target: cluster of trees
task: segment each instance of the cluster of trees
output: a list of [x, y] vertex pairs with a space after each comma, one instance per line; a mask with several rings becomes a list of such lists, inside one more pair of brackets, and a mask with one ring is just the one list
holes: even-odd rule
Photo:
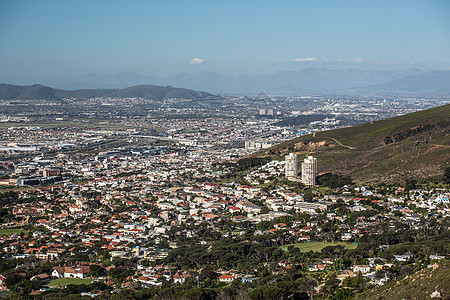
[[398, 142], [412, 136], [442, 129], [446, 129], [450, 126], [448, 122], [438, 122], [440, 123], [431, 124], [427, 124], [408, 129], [397, 133], [391, 136], [385, 136], [384, 141], [385, 145]]
[[221, 166], [217, 165], [215, 166], [217, 167], [230, 170], [230, 172], [224, 177], [235, 177], [239, 174], [243, 172], [245, 172], [253, 168], [262, 166], [271, 161], [272, 160], [268, 157], [245, 157], [235, 162], [237, 163], [224, 163], [220, 165]]
[[280, 244], [271, 238], [262, 236], [260, 237], [255, 237], [253, 241], [245, 238], [224, 238], [215, 242], [211, 246], [198, 244], [187, 245], [189, 244], [182, 245], [169, 252], [169, 255], [161, 262], [167, 263], [181, 267], [186, 266], [190, 268], [199, 268], [206, 265], [212, 265], [227, 269], [231, 268], [250, 271], [257, 267], [260, 262], [275, 260], [281, 257], [283, 253], [279, 248]]
[[28, 203], [33, 201], [35, 200], [30, 198], [26, 199], [19, 199], [19, 195], [17, 192], [13, 191], [8, 191], [6, 192], [0, 193], [0, 222], [3, 223], [7, 223], [10, 218], [10, 210], [6, 207], [15, 205], [21, 203]]
[[316, 178], [318, 184], [322, 186], [326, 186], [332, 188], [336, 188], [341, 187], [347, 185], [351, 185], [353, 181], [351, 177], [349, 176], [334, 174], [330, 173], [326, 173], [322, 175], [321, 175]]

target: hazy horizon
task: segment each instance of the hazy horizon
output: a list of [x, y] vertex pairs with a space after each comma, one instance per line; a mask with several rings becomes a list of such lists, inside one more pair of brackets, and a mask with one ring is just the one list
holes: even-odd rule
[[105, 75], [123, 72], [132, 72], [146, 76], [164, 77], [186, 72], [195, 74], [204, 71], [237, 76], [242, 74], [261, 75], [285, 70], [294, 71], [312, 67], [322, 67], [330, 69], [357, 69], [398, 70], [416, 68], [423, 70], [450, 69], [450, 19], [450, 3], [446, 1], [379, 1], [375, 3], [362, 1], [324, 1], [320, 2], [288, 1], [281, 3], [268, 1], [224, 2], [196, 1], [192, 2], [174, 1], [146, 1], [124, 2], [94, 1], [61, 2], [48, 1], [1, 1], [0, 6], [0, 37], [3, 42], [0, 51], [0, 80], [13, 83], [44, 81], [49, 78], [74, 78], [90, 74]]

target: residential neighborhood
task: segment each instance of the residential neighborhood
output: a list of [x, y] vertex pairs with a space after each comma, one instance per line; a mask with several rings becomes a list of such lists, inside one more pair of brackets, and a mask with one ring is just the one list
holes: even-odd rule
[[[58, 169], [62, 179], [47, 186], [37, 186], [3, 193], [3, 232], [11, 232], [2, 236], [3, 270], [9, 263], [16, 265], [19, 271], [15, 274], [23, 280], [33, 277], [44, 286], [59, 278], [72, 278], [100, 282], [112, 290], [133, 289], [163, 285], [170, 282], [174, 284], [208, 284], [208, 280], [214, 280], [214, 285], [227, 285], [238, 280], [243, 284], [250, 284], [262, 276], [261, 266], [276, 276], [288, 273], [293, 267], [315, 275], [314, 294], [325, 290], [327, 284], [322, 281], [333, 271], [337, 279], [337, 288], [358, 275], [366, 285], [382, 285], [397, 276], [399, 271], [447, 260], [448, 255], [440, 245], [425, 252], [419, 247], [396, 248], [397, 229], [416, 232], [425, 238], [440, 233], [449, 215], [448, 200], [450, 195], [448, 190], [440, 188], [405, 188], [401, 186], [365, 186], [350, 184], [335, 188], [328, 187], [303, 189], [298, 183], [284, 179], [284, 161], [269, 161], [253, 169], [240, 179], [227, 179], [232, 169], [224, 164], [233, 152], [205, 150], [183, 152], [173, 146], [161, 146], [148, 150], [112, 150], [74, 161], [67, 154], [46, 161], [47, 169]], [[218, 257], [210, 256], [221, 249], [218, 243], [225, 243], [224, 248], [245, 244], [250, 237], [260, 239], [270, 252], [248, 249], [242, 259], [233, 252]], [[377, 251], [365, 252], [360, 246], [367, 242], [379, 244]], [[208, 255], [209, 258], [190, 260], [191, 251], [200, 256]], [[34, 294], [47, 292], [43, 288], [29, 291]], [[2, 279], [2, 289], [8, 289], [7, 280]]]

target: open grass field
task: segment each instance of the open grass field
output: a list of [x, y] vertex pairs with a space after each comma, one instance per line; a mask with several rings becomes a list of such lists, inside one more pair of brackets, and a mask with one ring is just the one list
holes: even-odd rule
[[92, 280], [91, 279], [73, 278], [59, 278], [53, 280], [48, 283], [48, 286], [52, 288], [57, 287], [59, 287], [72, 284], [75, 285], [88, 284], [92, 283]]
[[20, 234], [21, 232], [26, 233], [26, 231], [24, 229], [20, 228], [6, 228], [4, 229], [0, 229], [0, 237], [5, 235], [9, 236], [8, 237], [15, 233]]
[[356, 249], [357, 245], [356, 244], [348, 243], [343, 243], [319, 242], [306, 242], [304, 243], [300, 243], [292, 244], [281, 247], [283, 250], [287, 250], [288, 246], [292, 245], [293, 246], [299, 248], [301, 252], [307, 252], [312, 251], [317, 252], [328, 246], [333, 246], [342, 245], [347, 249]]

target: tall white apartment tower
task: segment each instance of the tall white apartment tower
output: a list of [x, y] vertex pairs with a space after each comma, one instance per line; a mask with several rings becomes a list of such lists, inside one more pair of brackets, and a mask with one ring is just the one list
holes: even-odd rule
[[296, 154], [292, 153], [289, 153], [291, 154], [285, 156], [285, 163], [286, 161], [285, 168], [285, 176], [288, 178], [296, 178], [298, 175], [298, 157]]
[[317, 159], [312, 156], [307, 156], [309, 157], [305, 158], [302, 164], [302, 174], [301, 179], [302, 183], [306, 185], [307, 186], [314, 186], [315, 184], [316, 177], [317, 171]]

